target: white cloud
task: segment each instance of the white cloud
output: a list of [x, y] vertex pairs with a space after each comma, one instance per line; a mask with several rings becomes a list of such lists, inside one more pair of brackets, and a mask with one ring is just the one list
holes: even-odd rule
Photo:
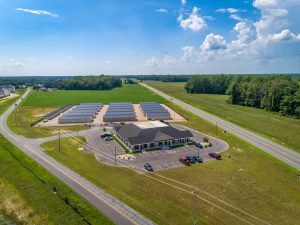
[[230, 17], [232, 19], [238, 21], [243, 21], [243, 20], [239, 15], [235, 14], [231, 14]]
[[201, 49], [204, 51], [211, 51], [222, 50], [227, 48], [226, 43], [226, 42], [223, 37], [224, 36], [218, 35], [214, 35], [213, 33], [209, 33], [211, 34], [207, 35], [201, 46]]
[[273, 35], [272, 38], [273, 41], [300, 41], [300, 34], [296, 35], [288, 30], [289, 29], [284, 29], [286, 30], [283, 30], [279, 33]]
[[182, 12], [177, 19], [180, 24], [180, 25], [184, 30], [188, 30], [188, 29], [195, 32], [199, 31], [207, 26], [207, 25], [204, 19], [200, 16], [199, 12], [199, 8], [195, 7], [194, 7], [192, 11], [188, 16], [189, 17], [185, 19], [184, 20]]
[[184, 46], [183, 48], [182, 46], [183, 54], [183, 55], [181, 59], [181, 62], [185, 63], [189, 62], [193, 59], [194, 53], [194, 46]]
[[185, 4], [186, 6], [187, 0], [181, 0], [181, 4], [184, 6]]
[[230, 14], [230, 18], [237, 21], [243, 21], [244, 19], [240, 17], [237, 13], [242, 12], [246, 12], [246, 10], [239, 9], [233, 8], [221, 8], [215, 11], [217, 12], [224, 13], [228, 13]]
[[16, 68], [18, 69], [26, 67], [25, 64], [22, 63], [18, 61], [13, 58], [12, 58], [8, 60], [4, 60], [0, 61], [0, 68]]
[[163, 64], [166, 65], [173, 65], [177, 63], [175, 59], [169, 55], [167, 55], [165, 54], [163, 58]]
[[158, 9], [154, 10], [157, 12], [164, 13], [168, 13], [168, 10], [163, 8]]
[[260, 9], [264, 8], [277, 7], [278, 5], [278, 1], [276, 0], [256, 0], [253, 2], [253, 6]]
[[246, 22], [241, 22], [237, 23], [233, 29], [234, 31], [238, 32], [238, 40], [240, 43], [244, 43], [248, 41], [250, 37], [251, 31], [250, 27], [248, 26]]
[[108, 60], [104, 63], [108, 64], [112, 64], [112, 61], [110, 60]]
[[158, 59], [155, 57], [151, 57], [150, 59], [146, 61], [145, 65], [149, 67], [157, 67], [159, 63], [158, 64]]
[[42, 10], [34, 10], [22, 8], [16, 8], [17, 11], [21, 11], [33, 14], [40, 15], [45, 15], [55, 17], [60, 17], [56, 14], [52, 13], [48, 11]]
[[227, 12], [231, 14], [240, 12], [241, 10], [240, 9], [232, 8], [221, 8], [217, 10], [216, 11], [216, 12], [225, 13]]

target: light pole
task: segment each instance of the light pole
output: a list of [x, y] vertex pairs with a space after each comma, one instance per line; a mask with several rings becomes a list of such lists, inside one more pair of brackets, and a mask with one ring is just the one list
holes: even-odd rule
[[15, 103], [15, 113], [14, 111], [15, 117], [15, 124], [17, 127], [17, 114], [16, 116], [17, 112], [17, 103]]
[[194, 218], [193, 225], [197, 225], [197, 214], [196, 201], [196, 197], [195, 192], [199, 190], [198, 189], [194, 189], [192, 192], [193, 200], [194, 216]]
[[115, 162], [115, 167], [116, 165], [116, 146], [114, 149]]

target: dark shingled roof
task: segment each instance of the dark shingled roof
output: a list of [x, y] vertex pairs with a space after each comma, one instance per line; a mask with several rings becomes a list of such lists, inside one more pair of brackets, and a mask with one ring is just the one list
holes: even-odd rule
[[162, 127], [150, 128], [142, 129], [134, 124], [128, 124], [130, 125], [126, 125], [119, 127], [115, 128], [117, 133], [125, 140], [126, 140], [132, 145], [140, 144], [149, 143], [168, 140], [184, 138], [193, 137], [192, 133], [188, 130], [182, 131], [175, 128], [171, 126]]

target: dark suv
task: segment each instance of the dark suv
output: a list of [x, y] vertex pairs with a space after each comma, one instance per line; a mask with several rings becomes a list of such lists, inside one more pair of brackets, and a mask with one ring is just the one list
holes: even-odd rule
[[221, 157], [220, 153], [215, 152], [211, 152], [210, 151], [209, 156], [218, 160], [221, 160]]
[[194, 162], [195, 164], [196, 162], [193, 156], [191, 155], [187, 156], [186, 155], [186, 159], [190, 161], [193, 165]]
[[199, 163], [202, 163], [203, 161], [201, 157], [197, 155], [192, 157], [194, 158], [194, 160]]
[[145, 170], [150, 171], [150, 172], [154, 171], [154, 170], [151, 164], [147, 163], [144, 165]]

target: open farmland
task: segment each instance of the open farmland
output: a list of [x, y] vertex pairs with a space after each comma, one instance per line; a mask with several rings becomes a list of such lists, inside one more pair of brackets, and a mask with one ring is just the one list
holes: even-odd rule
[[138, 103], [142, 101], [150, 101], [165, 102], [164, 99], [145, 88], [140, 85], [133, 84], [129, 85], [124, 84], [123, 87], [113, 89], [113, 90], [90, 91], [86, 90], [62, 90], [51, 92], [32, 92], [28, 98], [24, 103], [24, 106], [38, 106], [57, 107], [62, 106], [68, 104], [78, 104], [84, 102], [100, 102], [104, 104], [107, 104], [111, 102], [126, 102], [130, 101], [134, 103]]
[[187, 94], [184, 89], [184, 83], [175, 83], [159, 82], [147, 81], [147, 84], [157, 89], [196, 107], [218, 116], [231, 122], [232, 122], [271, 139], [283, 145], [290, 147], [300, 153], [300, 120], [292, 118], [280, 116], [278, 113], [272, 113], [260, 109], [249, 107], [227, 104], [226, 101], [228, 97], [225, 95], [199, 94]]
[[[198, 192], [199, 199], [197, 199], [198, 219], [198, 224], [262, 224], [262, 222], [217, 200], [220, 199], [264, 221], [268, 224], [298, 224], [300, 211], [300, 189], [296, 171], [245, 142], [231, 135], [223, 134], [220, 129], [218, 138], [222, 139], [228, 143], [230, 147], [223, 155], [223, 160], [210, 162], [190, 167], [186, 167], [167, 170], [159, 173], [160, 174], [199, 188], [211, 194], [216, 198], [209, 196], [202, 191]], [[97, 161], [94, 156], [83, 151], [77, 151], [78, 144], [71, 139], [62, 139], [61, 153], [57, 151], [57, 140], [42, 144], [48, 154], [97, 185], [154, 221], [159, 224], [192, 224], [193, 218], [192, 198], [188, 191], [192, 189], [184, 185], [169, 181], [164, 178], [160, 178], [153, 174], [149, 177], [137, 173], [125, 168], [117, 168], [105, 165]], [[175, 105], [170, 104], [170, 106], [182, 115], [186, 115], [189, 121], [179, 123], [210, 135], [215, 135], [215, 126]], [[229, 211], [231, 215], [205, 201], [209, 201]], [[159, 182], [157, 178], [171, 184], [171, 186]]]

